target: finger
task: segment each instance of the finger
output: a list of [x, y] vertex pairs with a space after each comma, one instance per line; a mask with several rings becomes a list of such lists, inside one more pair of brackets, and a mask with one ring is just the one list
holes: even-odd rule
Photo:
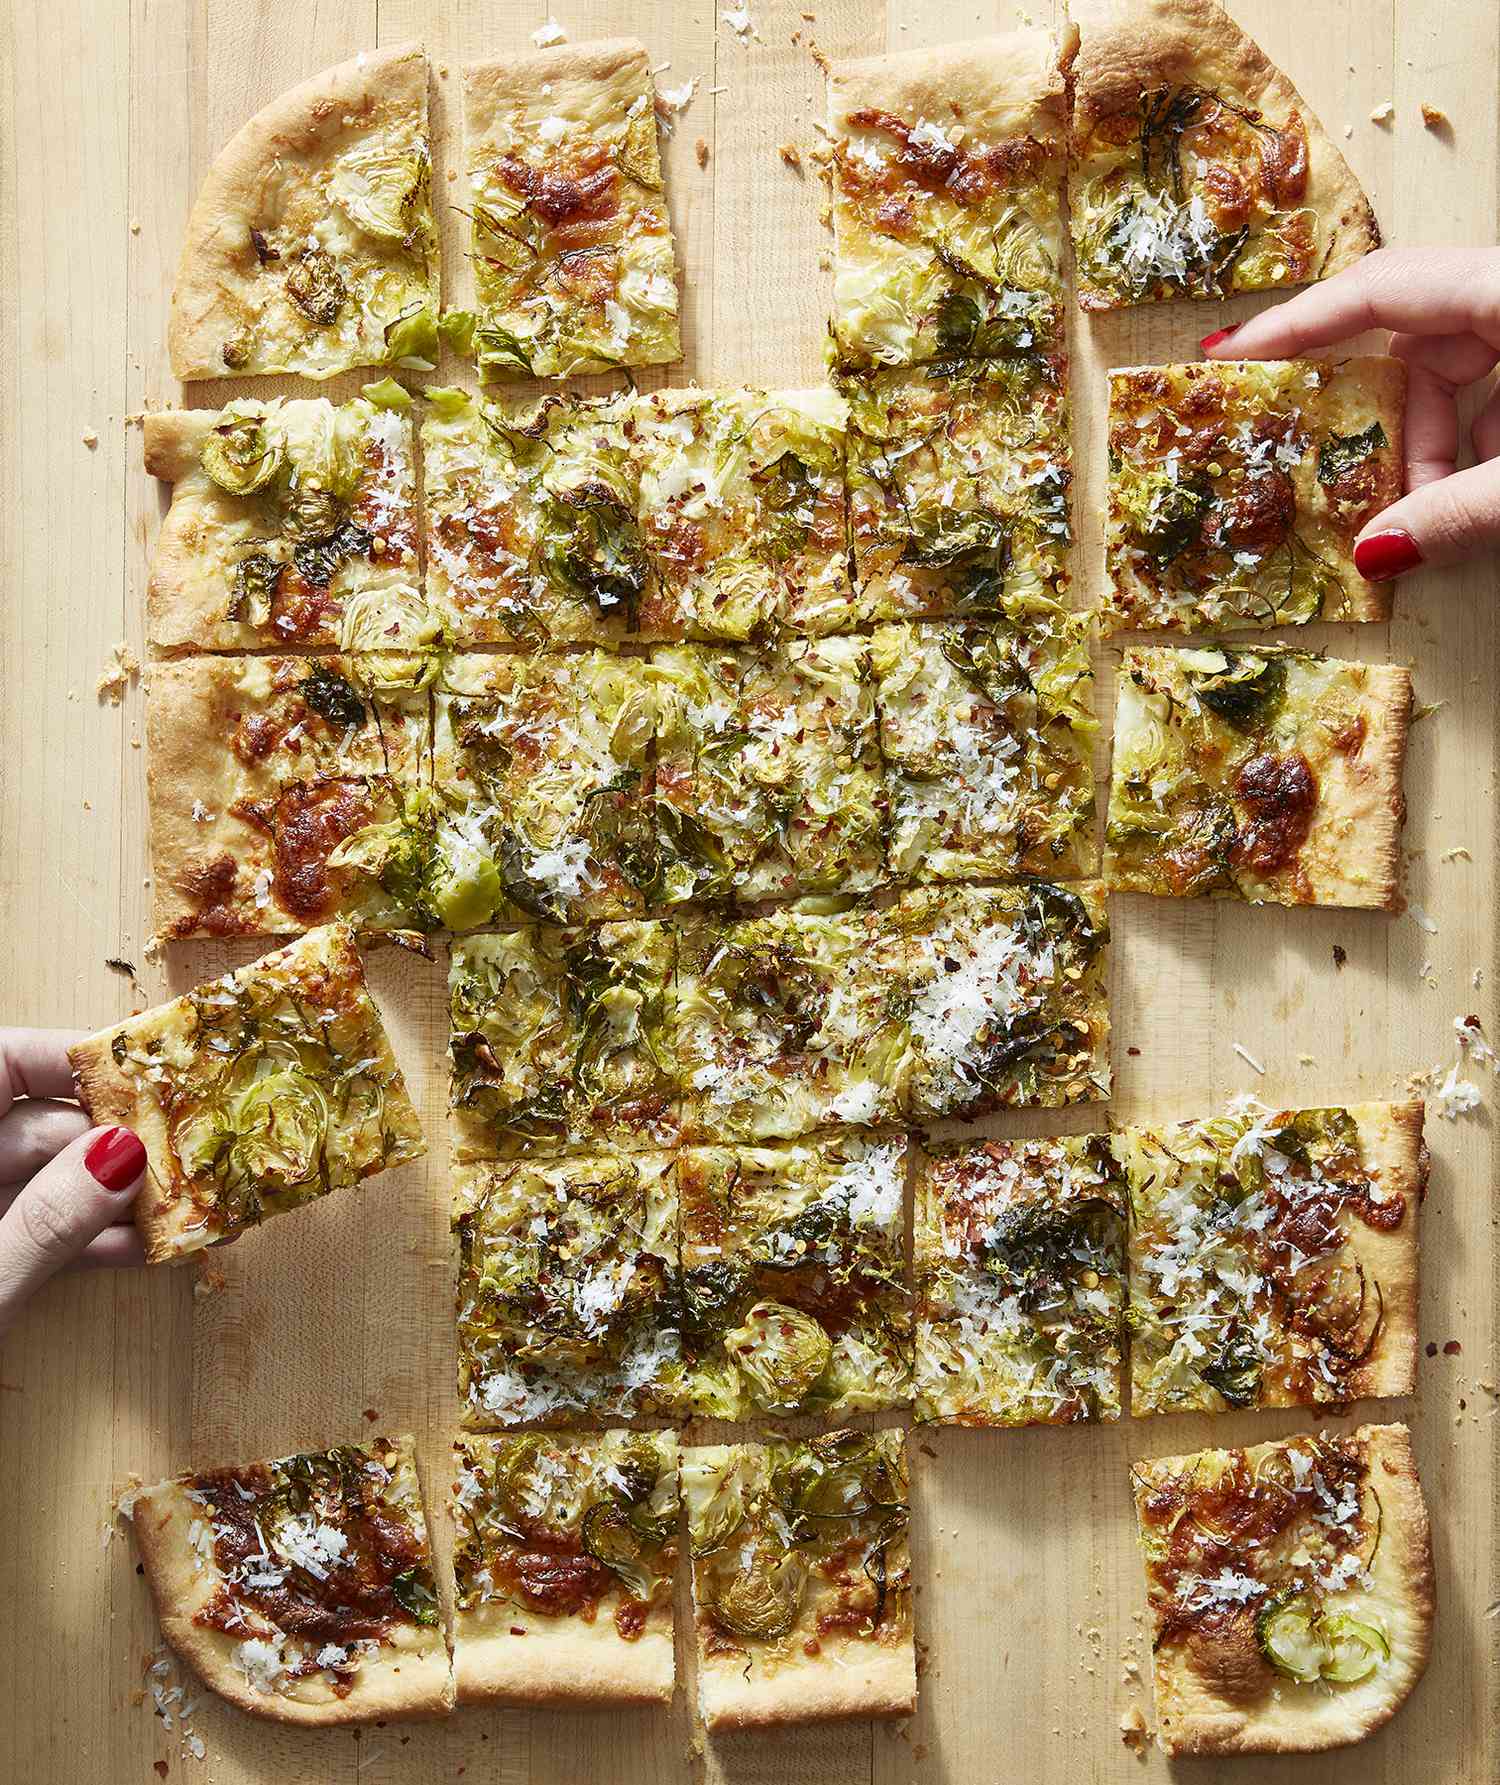
[[1494, 459], [1415, 489], [1372, 520], [1354, 544], [1354, 562], [1360, 574], [1370, 580], [1383, 580], [1421, 565], [1440, 566], [1458, 562], [1476, 553], [1500, 547], [1500, 459]]
[[1459, 422], [1453, 387], [1439, 375], [1420, 365], [1409, 370], [1404, 436], [1405, 479], [1408, 492], [1455, 472], [1459, 440]]
[[1393, 334], [1388, 348], [1391, 354], [1406, 361], [1409, 366], [1422, 366], [1439, 376], [1455, 390], [1486, 376], [1494, 367], [1499, 356], [1497, 350], [1471, 333], [1424, 336], [1408, 333]]
[[1471, 439], [1476, 460], [1483, 461], [1500, 457], [1500, 385], [1497, 385], [1473, 422], [1471, 429]]
[[65, 1268], [69, 1271], [128, 1268], [145, 1265], [144, 1244], [139, 1231], [133, 1223], [112, 1225], [96, 1236]]
[[1219, 337], [1210, 337], [1204, 351], [1218, 358], [1284, 358], [1348, 339], [1367, 330], [1385, 328], [1424, 336], [1472, 333], [1500, 349], [1500, 249], [1398, 250], [1384, 249], [1373, 253], [1331, 279], [1309, 287]]
[[86, 1031], [10, 1028], [0, 1030], [0, 1116], [4, 1116], [16, 1100], [24, 1097], [71, 1098], [74, 1091], [73, 1071], [67, 1053], [68, 1048], [86, 1037]]
[[13, 1322], [31, 1294], [58, 1270], [81, 1254], [95, 1237], [126, 1216], [141, 1183], [147, 1159], [142, 1144], [128, 1129], [116, 1128], [90, 1129], [44, 1166], [19, 1193], [0, 1219], [0, 1334]]
[[92, 1126], [78, 1105], [39, 1099], [23, 1099], [0, 1120], [0, 1185], [21, 1185]]

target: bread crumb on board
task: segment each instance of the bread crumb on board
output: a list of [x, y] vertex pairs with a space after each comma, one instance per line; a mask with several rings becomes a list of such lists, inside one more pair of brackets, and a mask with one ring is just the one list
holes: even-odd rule
[[695, 155], [698, 167], [705, 168], [708, 164], [710, 153], [709, 146], [706, 140], [700, 136], [695, 142]]
[[1420, 108], [1423, 123], [1426, 128], [1433, 131], [1442, 131], [1451, 128], [1450, 120], [1443, 109], [1424, 102]]
[[800, 175], [803, 170], [802, 156], [798, 147], [794, 142], [787, 141], [778, 146], [778, 154], [783, 163], [789, 168]]
[[111, 660], [100, 673], [95, 684], [96, 698], [113, 706], [120, 704], [129, 685], [139, 679], [141, 664], [127, 643], [121, 642], [114, 647]]

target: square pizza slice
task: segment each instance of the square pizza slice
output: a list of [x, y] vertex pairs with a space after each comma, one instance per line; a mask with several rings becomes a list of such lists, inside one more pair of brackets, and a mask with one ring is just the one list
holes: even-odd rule
[[611, 644], [636, 631], [649, 576], [636, 513], [638, 477], [623, 425], [627, 407], [620, 399], [551, 395], [529, 406], [484, 402], [461, 390], [430, 390], [421, 436], [429, 601], [450, 645], [519, 644], [534, 649], [551, 644]]
[[1351, 546], [1366, 522], [1402, 495], [1406, 368], [1399, 359], [1368, 357], [1342, 361], [1228, 362], [1123, 369], [1110, 372], [1108, 503], [1105, 544], [1110, 585], [1101, 617], [1109, 630], [1270, 626], [1319, 620], [1383, 621], [1391, 616], [1392, 583], [1368, 584], [1354, 567]]
[[679, 928], [675, 1004], [677, 1060], [682, 1084], [684, 1137], [692, 1140], [746, 1142], [795, 1137], [822, 1126], [895, 1124], [903, 1111], [905, 1063], [901, 942], [886, 913], [866, 908], [822, 915], [785, 908], [758, 917], [724, 923], [705, 916]]
[[844, 369], [1063, 352], [1061, 188], [1066, 164], [1067, 97], [1057, 41], [1047, 30], [1024, 30], [985, 39], [834, 65], [829, 86], [836, 242], [833, 346]]
[[873, 888], [884, 875], [884, 797], [868, 643], [858, 637], [837, 637], [766, 648], [696, 645], [656, 648], [650, 665], [657, 706], [657, 739], [652, 784], [652, 817], [659, 877], [649, 896], [653, 903], [734, 899], [744, 902], [809, 893], [849, 893]]
[[1408, 1429], [1392, 1423], [1139, 1462], [1131, 1470], [1146, 1579], [1159, 1742], [1170, 1756], [1316, 1752], [1357, 1742], [1387, 1722], [1407, 1699], [1428, 1663], [1435, 1606], [1435, 1584], [1428, 1520]]
[[84, 1107], [94, 1122], [119, 1122], [137, 1131], [147, 1149], [147, 1175], [132, 1211], [150, 1262], [164, 1262], [235, 1237], [247, 1227], [424, 1154], [425, 1142], [347, 926], [331, 925], [312, 932], [270, 955], [74, 1046], [70, 1052]]
[[133, 1491], [120, 1502], [129, 1517], [166, 1641], [211, 1690], [243, 1710], [289, 1724], [324, 1726], [446, 1714], [455, 1702], [412, 1437], [402, 1436], [189, 1474]]
[[453, 1647], [457, 1700], [518, 1704], [661, 1704], [672, 1699], [675, 1677], [673, 1598], [679, 1513], [678, 1448], [675, 1433], [614, 1430], [584, 1438], [538, 1433], [499, 1437], [462, 1436], [454, 1445], [455, 1478], [450, 1508], [455, 1526]]
[[465, 1428], [483, 1430], [535, 1423], [578, 1424], [614, 1417], [669, 1413], [681, 1405], [683, 1380], [677, 1257], [677, 1201], [670, 1153], [595, 1153], [550, 1160], [475, 1164], [455, 1168], [453, 1222], [458, 1241], [458, 1382]]
[[698, 1415], [735, 1420], [798, 1414], [835, 1415], [901, 1406], [910, 1398], [911, 1314], [904, 1269], [905, 1139], [851, 1135], [762, 1148], [688, 1147], [678, 1156], [684, 1327], [690, 1405]]
[[473, 913], [465, 927], [530, 918], [558, 924], [625, 917], [640, 912], [652, 865], [648, 813], [642, 789], [655, 722], [651, 690], [642, 661], [593, 651], [519, 656], [468, 655], [449, 659], [438, 685], [434, 726], [434, 779], [439, 813], [438, 852], [458, 869], [468, 863], [475, 888]]
[[914, 1709], [916, 1689], [909, 1540], [910, 1493], [905, 1439], [898, 1429], [873, 1432], [837, 1431], [806, 1441], [687, 1447], [682, 1454], [682, 1486], [691, 1555], [700, 1711], [709, 1730], [752, 1728], [843, 1717], [902, 1716]]
[[1075, 0], [1069, 12], [1082, 44], [1071, 64], [1072, 119], [1069, 196], [1079, 304], [1095, 311], [1179, 297], [1220, 298], [1239, 292], [1281, 289], [1331, 276], [1381, 244], [1380, 230], [1359, 182], [1301, 95], [1215, 0]]
[[1276, 646], [1259, 648], [1127, 649], [1119, 678], [1104, 873], [1111, 888], [1167, 896], [1239, 897], [1249, 902], [1399, 909], [1404, 760], [1412, 705], [1411, 675], [1403, 666], [1346, 662]]
[[675, 954], [673, 932], [661, 922], [628, 921], [574, 929], [534, 926], [453, 943], [450, 974], [450, 1093], [455, 1157], [460, 1161], [519, 1156], [606, 1143], [617, 1148], [668, 1146], [678, 1131], [670, 1001]]
[[1422, 1103], [1274, 1111], [1245, 1099], [1217, 1118], [1125, 1129], [1114, 1141], [1129, 1184], [1132, 1209], [1130, 1246], [1133, 1410], [1138, 1414], [1346, 1403], [1362, 1398], [1411, 1394], [1415, 1388], [1418, 1274], [1418, 1213], [1426, 1178]]
[[401, 864], [423, 846], [412, 816], [430, 780], [430, 721], [427, 691], [404, 680], [418, 666], [404, 658], [354, 657], [204, 656], [157, 665], [147, 684], [147, 769], [156, 925], [164, 938], [290, 933], [342, 916], [374, 929], [432, 927]]
[[1096, 729], [1088, 619], [1041, 597], [1005, 603], [993, 618], [882, 626], [873, 637], [871, 650], [889, 803], [888, 848], [892, 875], [903, 880], [1007, 879], [1023, 875], [1062, 878], [1096, 872], [1092, 738]]
[[487, 380], [558, 377], [674, 361], [680, 357], [675, 257], [658, 144], [654, 86], [646, 49], [633, 39], [557, 46], [532, 54], [470, 64], [464, 71], [464, 121], [472, 210], [472, 252], [479, 309], [473, 339], [480, 376]]
[[850, 530], [855, 570], [855, 604], [861, 618], [869, 620], [980, 615], [1000, 609], [1007, 598], [1025, 600], [1058, 592], [1064, 585], [1071, 532], [1068, 495], [1072, 472], [1066, 402], [1055, 366], [980, 360], [945, 374], [883, 370], [843, 381], [849, 408], [847, 442]]
[[144, 418], [144, 456], [148, 472], [172, 486], [171, 503], [152, 555], [147, 594], [147, 637], [152, 646], [167, 654], [271, 647], [363, 651], [421, 648], [434, 642], [437, 629], [424, 598], [416, 545], [416, 501], [412, 423], [402, 407], [361, 397], [336, 406], [324, 399], [239, 400], [220, 411], [154, 411]]
[[635, 399], [629, 430], [640, 461], [640, 527], [656, 581], [643, 609], [643, 630], [653, 637], [765, 642], [783, 628], [816, 635], [838, 631], [855, 621], [849, 573], [845, 490], [844, 403], [831, 388], [793, 391], [689, 389], [660, 390]]
[[969, 1119], [1008, 1106], [1053, 1107], [1108, 1098], [1110, 1084], [1107, 979], [1108, 917], [1103, 889], [1092, 883], [1069, 889], [1047, 881], [1016, 888], [954, 888], [906, 893], [896, 909], [906, 948], [903, 991], [909, 1082], [906, 1112], [914, 1121]]
[[974, 1426], [1014, 1426], [1117, 1419], [1120, 1415], [1125, 1299], [1126, 1190], [1105, 1136], [1091, 1135], [1039, 1140], [989, 1140], [938, 1147], [923, 1161], [916, 1201], [914, 1262], [917, 1293], [916, 1410], [918, 1418]]

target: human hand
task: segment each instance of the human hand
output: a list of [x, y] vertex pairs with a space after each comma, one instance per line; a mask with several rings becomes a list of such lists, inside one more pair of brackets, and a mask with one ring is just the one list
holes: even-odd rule
[[1487, 376], [1500, 360], [1500, 247], [1381, 251], [1234, 328], [1214, 332], [1201, 343], [1205, 354], [1218, 359], [1288, 359], [1377, 327], [1394, 330], [1389, 351], [1408, 365], [1408, 404], [1405, 429], [1406, 495], [1366, 523], [1354, 545], [1355, 568], [1369, 581], [1385, 580], [1421, 565], [1447, 565], [1500, 546], [1500, 388], [1491, 393], [1469, 430], [1476, 464], [1460, 472], [1456, 467], [1459, 445], [1457, 392]]
[[147, 1165], [144, 1147], [130, 1129], [92, 1126], [73, 1097], [73, 1075], [66, 1048], [83, 1036], [64, 1030], [0, 1029], [0, 1292], [0, 1335], [13, 1323], [32, 1294], [59, 1269], [143, 1264], [143, 1244], [131, 1220], [131, 1207]]

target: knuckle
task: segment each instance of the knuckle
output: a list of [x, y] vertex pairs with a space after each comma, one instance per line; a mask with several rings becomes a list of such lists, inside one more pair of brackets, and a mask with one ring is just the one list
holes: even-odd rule
[[23, 1231], [30, 1244], [46, 1258], [66, 1256], [73, 1248], [76, 1236], [75, 1211], [70, 1208], [58, 1185], [45, 1179], [32, 1183], [21, 1196], [19, 1206]]

